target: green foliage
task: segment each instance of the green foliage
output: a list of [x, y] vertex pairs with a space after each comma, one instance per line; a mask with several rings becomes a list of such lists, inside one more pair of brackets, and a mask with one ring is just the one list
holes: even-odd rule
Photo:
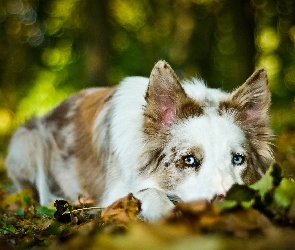
[[225, 203], [216, 204], [222, 209], [233, 209], [237, 207], [241, 207], [248, 208], [252, 207], [260, 211], [270, 218], [277, 222], [293, 223], [293, 218], [288, 216], [288, 212], [291, 207], [294, 203], [295, 193], [295, 182], [286, 177], [283, 177], [281, 167], [275, 163], [269, 169], [263, 178], [256, 183], [250, 186], [239, 185], [234, 184], [227, 194]]
[[24, 194], [23, 196], [23, 200], [27, 206], [31, 206], [32, 204], [32, 199], [28, 194]]
[[53, 209], [48, 208], [44, 206], [39, 206], [36, 208], [36, 212], [38, 216], [42, 216], [44, 215], [50, 217], [48, 218], [52, 218], [54, 217], [54, 213], [57, 212]]
[[0, 234], [5, 234], [3, 235], [10, 234], [15, 234], [16, 232], [16, 230], [14, 226], [10, 224], [5, 223], [3, 220], [0, 220]]

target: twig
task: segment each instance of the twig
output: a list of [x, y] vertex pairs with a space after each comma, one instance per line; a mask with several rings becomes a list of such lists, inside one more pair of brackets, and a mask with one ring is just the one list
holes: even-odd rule
[[68, 213], [72, 213], [80, 211], [82, 211], [82, 212], [86, 210], [90, 210], [101, 209], [101, 210], [105, 208], [102, 207], [90, 207], [86, 208], [76, 209], [66, 212], [64, 212], [64, 214]]

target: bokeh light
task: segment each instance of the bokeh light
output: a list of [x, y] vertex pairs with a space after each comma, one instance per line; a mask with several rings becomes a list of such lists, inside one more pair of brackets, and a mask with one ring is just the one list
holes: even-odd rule
[[146, 16], [145, 1], [127, 0], [112, 0], [112, 3], [110, 4], [110, 8], [113, 15], [120, 24], [127, 29], [135, 31], [144, 26], [146, 21]]
[[163, 1], [111, 0], [96, 1], [70, 0], [1, 0], [0, 5], [0, 129], [0, 133], [8, 138], [13, 128], [31, 116], [43, 114], [74, 91], [90, 86], [115, 85], [125, 76], [136, 75], [148, 76], [153, 65], [158, 59], [165, 59], [171, 64], [180, 78], [202, 77], [210, 86], [231, 90], [246, 80], [257, 67], [263, 66], [267, 70], [275, 109], [285, 105], [291, 110], [294, 105], [295, 83], [295, 2], [288, 0], [252, 0], [247, 2], [216, 0], [167, 0]]
[[258, 38], [257, 44], [258, 42], [258, 46], [263, 52], [268, 53], [266, 52], [271, 52], [277, 49], [279, 45], [280, 40], [275, 28], [271, 27], [265, 27], [261, 32]]
[[0, 109], [0, 135], [7, 134], [5, 133], [11, 132], [12, 122], [13, 115], [10, 110], [6, 109]]

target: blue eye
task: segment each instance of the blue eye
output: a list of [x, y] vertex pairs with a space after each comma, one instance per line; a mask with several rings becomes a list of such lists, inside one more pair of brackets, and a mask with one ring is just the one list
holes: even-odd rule
[[245, 156], [241, 154], [237, 153], [235, 153], [234, 155], [233, 153], [232, 160], [232, 164], [235, 165], [242, 165], [245, 161]]
[[193, 155], [188, 155], [186, 156], [185, 156], [182, 158], [185, 165], [189, 166], [193, 166], [193, 167], [197, 166], [201, 165], [200, 164]]

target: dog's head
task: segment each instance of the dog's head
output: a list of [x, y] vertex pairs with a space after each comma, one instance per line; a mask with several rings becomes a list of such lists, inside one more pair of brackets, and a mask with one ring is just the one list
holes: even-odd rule
[[184, 201], [199, 199], [212, 199], [217, 195], [225, 195], [226, 191], [235, 183], [243, 184], [251, 184], [260, 179], [273, 159], [270, 145], [271, 133], [268, 110], [270, 103], [270, 94], [267, 81], [267, 76], [264, 69], [258, 69], [253, 74], [244, 84], [231, 93], [227, 94], [221, 91], [209, 89], [200, 84], [187, 84], [181, 85], [177, 77], [169, 65], [163, 61], [159, 61], [152, 71], [146, 97], [145, 115], [143, 129], [146, 136], [145, 145], [145, 151], [143, 157], [145, 161], [140, 173], [147, 178], [152, 178], [168, 194], [179, 196]]

